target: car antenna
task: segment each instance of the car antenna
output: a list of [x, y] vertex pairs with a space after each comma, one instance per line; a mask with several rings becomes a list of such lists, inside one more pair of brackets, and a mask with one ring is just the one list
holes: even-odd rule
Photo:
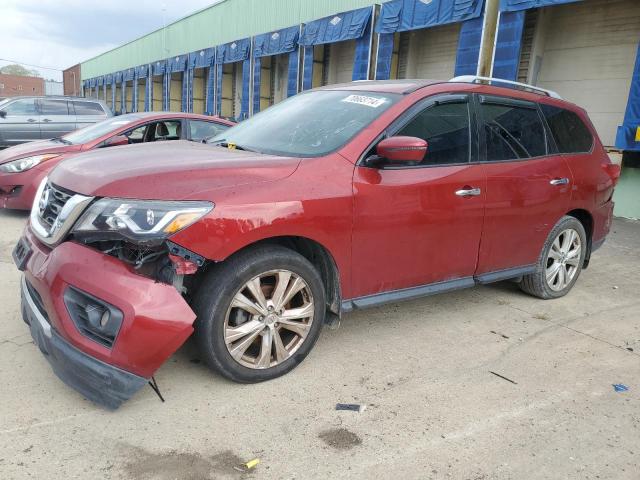
[[158, 396], [164, 404], [165, 400], [162, 395], [160, 391], [157, 383], [154, 376], [152, 376], [150, 381], [148, 382], [150, 386]]

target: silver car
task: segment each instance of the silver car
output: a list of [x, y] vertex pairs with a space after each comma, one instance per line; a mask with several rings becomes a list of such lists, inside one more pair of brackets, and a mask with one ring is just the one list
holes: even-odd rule
[[100, 100], [86, 98], [50, 96], [46, 97], [22, 97], [6, 98], [0, 102], [0, 148], [6, 147], [35, 140], [56, 138], [75, 130], [103, 120], [113, 115], [108, 106]]

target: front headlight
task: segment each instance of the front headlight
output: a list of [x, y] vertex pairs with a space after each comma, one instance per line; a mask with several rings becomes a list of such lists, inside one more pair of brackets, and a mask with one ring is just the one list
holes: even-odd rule
[[42, 154], [44, 155], [39, 155], [27, 157], [16, 160], [0, 165], [0, 172], [9, 173], [19, 173], [30, 169], [36, 166], [44, 161], [52, 159], [60, 156], [60, 154]]
[[92, 204], [75, 225], [72, 232], [77, 237], [81, 239], [106, 240], [126, 239], [134, 243], [149, 245], [160, 243], [168, 237], [190, 226], [213, 209], [214, 205], [208, 202], [188, 201], [158, 201], [115, 199], [104, 198]]

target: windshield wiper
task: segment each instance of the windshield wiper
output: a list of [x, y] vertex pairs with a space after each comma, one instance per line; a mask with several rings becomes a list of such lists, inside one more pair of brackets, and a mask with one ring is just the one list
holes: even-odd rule
[[65, 145], [72, 145], [73, 143], [67, 140], [62, 138], [63, 137], [56, 137], [52, 139], [52, 141], [56, 141], [61, 143]]

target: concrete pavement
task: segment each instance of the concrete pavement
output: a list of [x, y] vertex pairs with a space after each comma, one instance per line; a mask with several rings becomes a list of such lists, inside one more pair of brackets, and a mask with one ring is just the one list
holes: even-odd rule
[[[257, 385], [236, 385], [212, 374], [199, 360], [195, 345], [187, 343], [155, 376], [167, 403], [162, 403], [148, 387], [114, 413], [92, 405], [57, 379], [34, 344], [19, 314], [19, 276], [9, 256], [27, 216], [0, 211], [0, 479], [46, 478], [189, 479], [339, 479], [343, 478], [414, 479], [639, 479], [640, 471], [640, 223], [616, 219], [612, 233], [568, 297], [546, 302], [527, 296], [507, 282], [349, 314], [336, 332], [325, 329], [315, 349], [300, 367], [283, 378]], [[337, 402], [368, 404], [363, 413], [334, 411]], [[232, 467], [257, 457], [261, 463], [248, 475]], [[617, 393], [611, 385], [621, 383], [630, 387], [629, 391]]]

